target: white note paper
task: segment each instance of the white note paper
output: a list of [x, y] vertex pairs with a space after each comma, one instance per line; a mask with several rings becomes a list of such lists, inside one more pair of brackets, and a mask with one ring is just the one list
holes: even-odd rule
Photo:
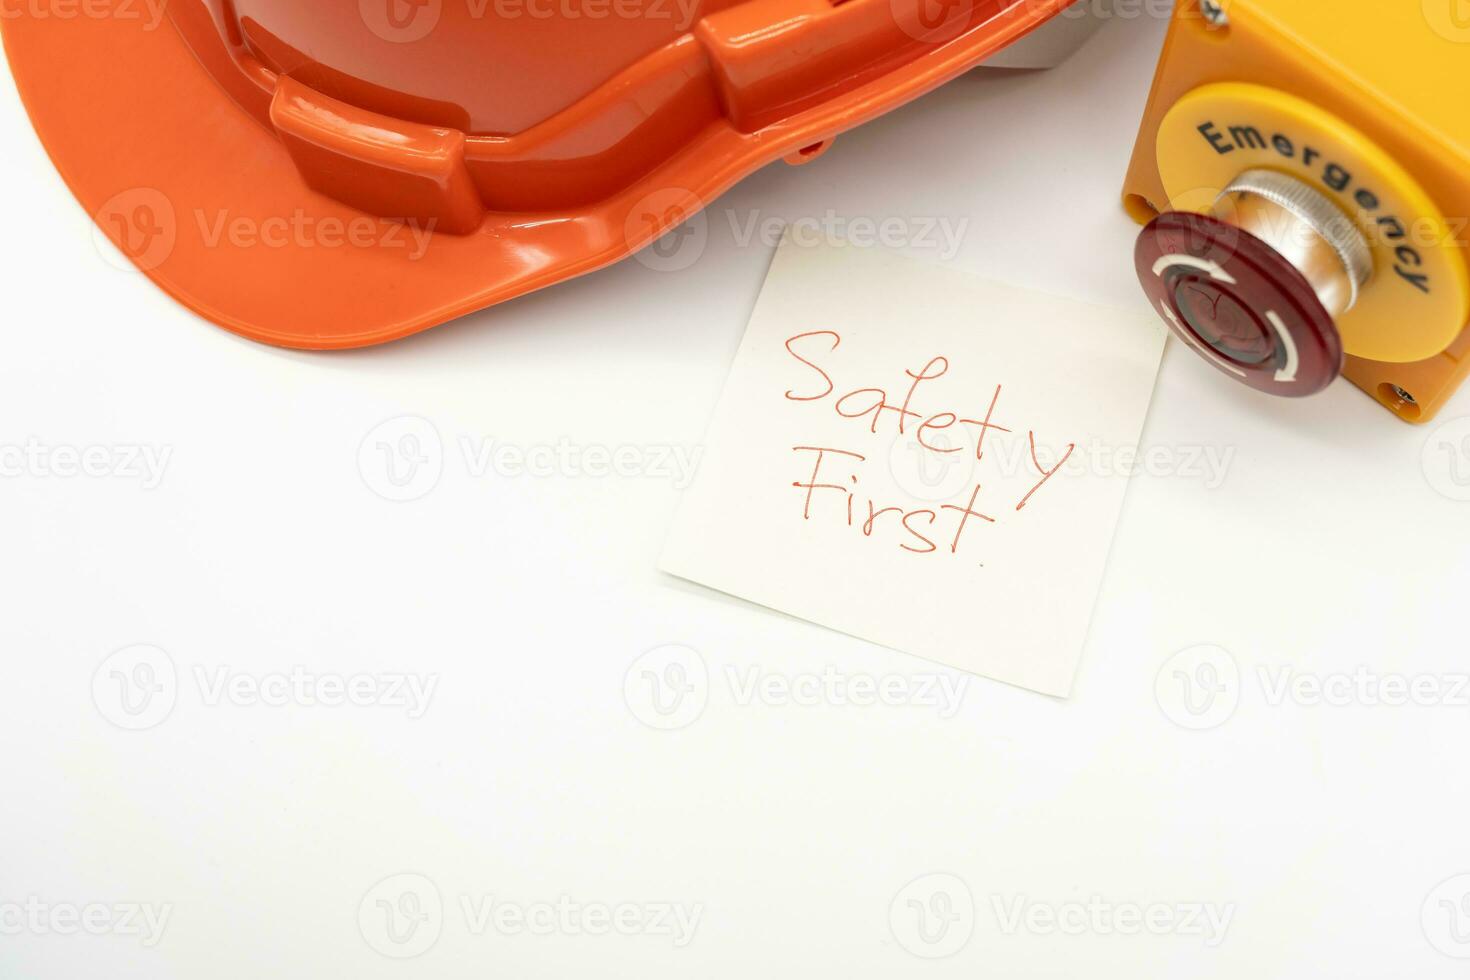
[[1166, 331], [1147, 310], [1123, 311], [994, 283], [880, 250], [837, 245], [799, 246], [788, 240], [778, 250], [708, 432], [700, 472], [683, 500], [660, 566], [669, 573], [888, 647], [1047, 694], [1066, 697], [1071, 690], [1163, 349]]

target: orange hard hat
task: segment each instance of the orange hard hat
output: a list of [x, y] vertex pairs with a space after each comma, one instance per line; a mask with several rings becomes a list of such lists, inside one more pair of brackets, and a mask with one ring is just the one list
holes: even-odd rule
[[114, 244], [168, 293], [213, 322], [260, 341], [299, 348], [345, 348], [391, 340], [616, 261], [655, 239], [754, 169], [781, 157], [796, 163], [817, 155], [833, 137], [955, 77], [1059, 13], [1072, 0], [0, 0], [5, 47], [19, 90], [43, 142], [68, 185]]

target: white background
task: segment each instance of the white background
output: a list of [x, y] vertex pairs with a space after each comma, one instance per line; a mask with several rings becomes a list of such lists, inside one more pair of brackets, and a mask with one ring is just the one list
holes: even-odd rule
[[[1093, 300], [1140, 304], [1119, 192], [1164, 26], [1158, 20], [1115, 20], [1059, 71], [970, 77], [853, 134], [809, 167], [768, 167], [715, 205], [705, 252], [686, 270], [664, 273], [633, 261], [382, 349], [321, 356], [259, 347], [195, 319], [138, 275], [111, 267], [35, 140], [10, 85], [0, 96], [0, 176], [9, 190], [0, 253], [6, 283], [0, 373], [0, 444], [170, 451], [156, 488], [128, 475], [56, 477], [32, 466], [0, 479], [0, 732], [0, 975], [7, 978], [502, 977], [1463, 977], [1470, 915], [1452, 916], [1470, 873], [1464, 672], [1469, 508], [1454, 477], [1470, 471], [1470, 395], [1451, 403], [1444, 428], [1409, 428], [1345, 382], [1309, 402], [1276, 402], [1229, 383], [1189, 352], [1171, 344], [1144, 439], [1176, 461], [1195, 448], [1234, 455], [1221, 485], [1187, 473], [1137, 476], [1125, 506], [1074, 698], [1065, 703], [975, 679], [950, 718], [933, 707], [741, 700], [731, 678], [837, 672], [874, 679], [961, 675], [667, 578], [654, 570], [679, 490], [654, 464], [661, 447], [696, 450], [772, 250], [736, 242], [730, 220], [839, 216], [970, 219], [954, 266]], [[692, 943], [663, 934], [507, 934], [464, 914], [487, 898], [526, 910], [562, 898], [581, 907], [699, 906]], [[317, 678], [437, 676], [428, 709], [213, 699], [199, 677], [262, 679], [297, 668]], [[519, 447], [640, 447], [644, 476], [475, 472], [462, 447], [487, 440]], [[1314, 704], [1274, 692], [1283, 669], [1325, 679], [1361, 668], [1441, 687], [1440, 705]], [[442, 444], [442, 478], [418, 500], [390, 502], [378, 440], [400, 446], [404, 415], [425, 419]], [[1224, 940], [1177, 927], [1158, 935], [1087, 920], [1049, 931], [1044, 918], [1090, 902], [1102, 909], [1229, 912]], [[131, 732], [112, 685], [137, 643], [176, 681], [170, 712]], [[133, 903], [170, 913], [156, 944], [122, 924], [65, 936], [65, 910]], [[652, 728], [643, 671], [674, 662], [692, 671], [677, 730]], [[420, 930], [396, 944], [377, 901], [422, 897]], [[63, 912], [33, 921], [25, 905]]]

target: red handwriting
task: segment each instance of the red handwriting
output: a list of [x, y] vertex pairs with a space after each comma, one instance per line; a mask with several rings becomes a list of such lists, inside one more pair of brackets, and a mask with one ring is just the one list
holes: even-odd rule
[[[976, 485], [966, 506], [944, 505], [938, 509], [920, 508], [909, 510], [895, 506], [882, 506], [870, 498], [866, 500], [867, 519], [862, 523], [861, 530], [865, 537], [872, 538], [882, 516], [890, 513], [900, 515], [895, 520], [913, 538], [901, 544], [904, 549], [922, 554], [938, 551], [937, 543], [914, 524], [920, 517], [926, 521], [925, 529], [932, 531], [944, 512], [954, 511], [959, 515], [949, 548], [952, 554], [958, 552], [962, 537], [971, 517], [994, 524], [994, 519], [974, 509], [982, 489]], [[858, 496], [855, 488], [860, 485], [855, 463], [865, 462], [867, 458], [859, 454], [830, 447], [798, 446], [792, 448], [792, 452], [812, 454], [812, 470], [806, 481], [794, 481], [792, 487], [804, 491], [803, 519], [811, 520], [814, 495], [821, 490], [843, 494], [848, 526], [854, 526], [854, 506]], [[912, 541], [916, 541], [923, 547], [915, 547]]]
[[[837, 413], [845, 418], [856, 419], [871, 416], [868, 427], [871, 434], [877, 434], [885, 412], [897, 415], [897, 433], [907, 434], [910, 420], [920, 420], [915, 439], [926, 450], [943, 454], [960, 451], [936, 446], [926, 438], [928, 434], [961, 425], [977, 428], [976, 460], [983, 459], [985, 436], [988, 431], [1011, 433], [1011, 429], [993, 421], [1003, 385], [997, 384], [984, 419], [964, 418], [949, 410], [926, 416], [910, 408], [922, 384], [945, 377], [951, 368], [949, 358], [935, 355], [920, 371], [904, 370], [910, 382], [901, 404], [892, 404], [886, 389], [875, 387], [858, 388], [845, 393], [836, 400], [834, 406]], [[811, 358], [796, 351], [797, 343], [813, 338], [829, 339], [828, 353], [836, 351], [841, 343], [841, 336], [835, 330], [821, 330], [795, 335], [784, 343], [792, 357], [819, 376], [824, 387], [820, 392], [799, 395], [789, 389], [784, 395], [789, 401], [820, 402], [836, 392], [836, 386], [831, 376]]]
[[[853, 462], [845, 467], [845, 483], [823, 483], [823, 463], [828, 463], [829, 454], [843, 460], [857, 460], [860, 464], [868, 458], [863, 455], [820, 445], [794, 445], [791, 449], [792, 453], [813, 453], [810, 478], [804, 483], [799, 480], [791, 485], [806, 492], [806, 502], [801, 509], [802, 520], [811, 520], [811, 499], [817, 491], [834, 491], [844, 495], [848, 526], [853, 526], [853, 502], [857, 500], [857, 494], [849, 487], [858, 485], [857, 473], [853, 473]], [[924, 547], [915, 549], [912, 544], [899, 545], [907, 551], [915, 551], [925, 555], [940, 548], [909, 522], [917, 517], [928, 517], [931, 527], [940, 514], [926, 508], [905, 511], [903, 507], [879, 507], [878, 502], [870, 499], [867, 503], [867, 519], [863, 523], [863, 538], [872, 538], [873, 532], [883, 514], [901, 514], [897, 522]], [[960, 534], [964, 529], [964, 519], [960, 519], [960, 528], [954, 536], [954, 544], [960, 544]], [[836, 473], [844, 471], [829, 464], [828, 469]]]
[[826, 389], [818, 394], [806, 396], [798, 396], [789, 390], [784, 394], [786, 398], [796, 401], [813, 401], [823, 399], [836, 388], [832, 381], [821, 368], [797, 354], [793, 347], [794, 342], [810, 337], [832, 337], [831, 351], [835, 351], [841, 342], [840, 335], [832, 331], [815, 331], [792, 337], [786, 341], [785, 346], [787, 350], [794, 357], [821, 375], [826, 384]]
[[[811, 504], [814, 490], [837, 490], [848, 494], [849, 500], [848, 508], [849, 524], [851, 523], [851, 495], [844, 484], [824, 484], [816, 482], [827, 453], [832, 453], [862, 461], [867, 459], [862, 455], [841, 450], [818, 447], [801, 446], [792, 448], [796, 452], [814, 452], [816, 456], [810, 483], [803, 484], [799, 482], [793, 483], [794, 487], [806, 490], [803, 518], [809, 520], [811, 515]], [[855, 484], [858, 478], [853, 474], [852, 480]], [[869, 526], [873, 523], [870, 516]]]
[[995, 523], [994, 518], [973, 510], [983, 487], [977, 484], [966, 507], [956, 507], [952, 505], [943, 505], [942, 510], [954, 510], [960, 512], [961, 516], [951, 547], [951, 553], [957, 553], [961, 536], [970, 517], [977, 517], [989, 523]]
[[976, 461], [983, 460], [983, 449], [986, 432], [993, 427], [999, 431], [1009, 433], [1010, 429], [990, 424], [1003, 387], [998, 384], [986, 414], [986, 419], [981, 423], [977, 423], [981, 426], [977, 442]]
[[1030, 454], [1033, 463], [1042, 474], [1042, 478], [1025, 496], [1016, 506], [1017, 511], [1023, 510], [1031, 498], [1056, 473], [1072, 454], [1075, 449], [1075, 444], [1069, 444], [1058, 463], [1050, 470], [1046, 470], [1037, 458], [1036, 453], [1035, 433], [1027, 431], [1030, 444]]
[[[1014, 432], [996, 417], [1005, 385], [996, 383], [982, 418], [969, 418], [954, 409], [927, 413], [918, 406], [937, 381], [949, 375], [952, 361], [944, 355], [932, 356], [920, 370], [905, 369], [906, 387], [898, 401], [883, 387], [858, 387], [839, 394], [839, 386], [824, 364], [824, 355], [833, 355], [844, 341], [836, 330], [815, 330], [792, 336], [784, 342], [786, 351], [812, 375], [812, 385], [785, 391], [786, 400], [805, 403], [829, 402], [836, 414], [845, 419], [866, 420], [867, 434], [878, 435], [885, 426], [898, 437], [910, 434], [920, 450], [943, 457], [965, 451], [937, 437], [955, 426], [969, 427], [975, 438], [975, 462], [985, 460], [987, 434]], [[792, 451], [811, 461], [810, 475], [791, 484], [803, 493], [802, 519], [812, 520], [814, 512], [837, 503], [838, 493], [848, 527], [858, 528], [864, 537], [896, 536], [902, 550], [925, 555], [939, 552], [944, 542], [950, 555], [957, 555], [976, 527], [997, 524], [997, 519], [981, 509], [982, 483], [971, 481], [968, 502], [912, 508], [885, 504], [861, 492], [861, 474], [867, 455], [831, 446], [792, 446]], [[1076, 443], [1068, 444], [1050, 469], [1039, 459], [1036, 432], [1026, 428], [1030, 461], [1040, 478], [1014, 506], [1015, 513], [1023, 511], [1074, 454]]]

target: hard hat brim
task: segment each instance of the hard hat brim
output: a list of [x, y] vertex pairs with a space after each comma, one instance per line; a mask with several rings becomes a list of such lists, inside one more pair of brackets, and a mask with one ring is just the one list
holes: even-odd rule
[[[25, 14], [3, 20], [4, 45], [17, 86], [41, 140], [67, 185], [109, 239], [161, 288], [200, 316], [249, 338], [274, 345], [311, 349], [353, 348], [393, 340], [612, 263], [639, 249], [759, 166], [865, 121], [949, 80], [1048, 19], [1068, 0], [1023, 3], [980, 35], [935, 52], [894, 76], [753, 134], [718, 136], [607, 201], [556, 214], [490, 214], [477, 232], [461, 235], [371, 216], [308, 189], [281, 140], [230, 98], [200, 64], [168, 18], [154, 25], [117, 16], [38, 17]], [[636, 214], [652, 197], [663, 202], [648, 217]]]

